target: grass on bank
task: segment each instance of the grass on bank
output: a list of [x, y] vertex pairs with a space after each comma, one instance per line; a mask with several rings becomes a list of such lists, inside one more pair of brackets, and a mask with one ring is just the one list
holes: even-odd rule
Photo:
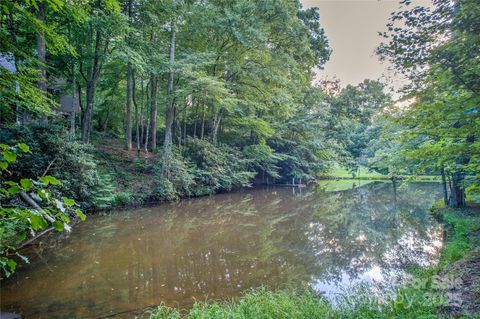
[[369, 180], [347, 179], [335, 179], [333, 180], [330, 179], [326, 180], [319, 180], [315, 183], [318, 188], [327, 192], [341, 191], [360, 187], [377, 181], [381, 181], [385, 182], [385, 180], [378, 180], [373, 179]]
[[[455, 264], [478, 255], [480, 224], [480, 210], [455, 210], [443, 208], [434, 210], [434, 214], [445, 223], [448, 236], [438, 265], [424, 269], [413, 271], [414, 280], [400, 288], [394, 298], [386, 300], [381, 300], [374, 297], [365, 290], [361, 290], [343, 298], [335, 307], [320, 296], [311, 291], [302, 292], [288, 291], [271, 292], [263, 288], [246, 292], [243, 296], [232, 302], [197, 303], [188, 312], [184, 314], [173, 308], [161, 306], [151, 315], [151, 319], [175, 319], [184, 318], [188, 319], [239, 318], [245, 319], [320, 318], [344, 319], [365, 318], [406, 318], [432, 319], [451, 315], [457, 318], [480, 318], [480, 313], [469, 315], [449, 312], [448, 287], [443, 284], [440, 274], [446, 275]], [[475, 284], [480, 288], [480, 281]]]
[[336, 164], [331, 170], [323, 175], [324, 176], [333, 177], [343, 179], [350, 179], [354, 178], [359, 179], [388, 179], [388, 176], [377, 172], [373, 172], [364, 167], [360, 167], [355, 174], [355, 176], [349, 171], [343, 167]]
[[[372, 180], [390, 180], [390, 176], [373, 171], [371, 171], [364, 167], [360, 167], [354, 174], [343, 167], [336, 164], [331, 170], [326, 173], [323, 173], [318, 176], [321, 179], [349, 179]], [[411, 181], [415, 181], [424, 182], [433, 181], [437, 182], [441, 181], [440, 176], [426, 175], [415, 175], [408, 178]]]

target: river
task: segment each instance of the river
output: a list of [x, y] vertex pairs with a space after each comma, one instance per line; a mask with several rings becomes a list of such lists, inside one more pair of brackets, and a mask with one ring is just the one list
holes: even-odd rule
[[1, 311], [21, 313], [25, 318], [131, 318], [140, 310], [163, 303], [170, 306], [188, 308], [196, 301], [226, 299], [238, 296], [246, 289], [262, 286], [272, 289], [299, 287], [308, 284], [331, 300], [340, 293], [362, 283], [389, 289], [406, 276], [406, 269], [415, 265], [425, 266], [436, 262], [442, 245], [442, 227], [428, 215], [428, 209], [440, 196], [440, 185], [435, 183], [412, 183], [395, 191], [390, 182], [372, 182], [358, 187], [342, 180], [337, 188], [334, 182], [324, 182], [317, 188], [264, 187], [130, 210], [123, 210], [89, 216], [85, 222], [77, 224], [71, 233], [51, 234], [21, 252], [30, 258], [30, 263], [20, 267], [16, 274], [1, 283]]

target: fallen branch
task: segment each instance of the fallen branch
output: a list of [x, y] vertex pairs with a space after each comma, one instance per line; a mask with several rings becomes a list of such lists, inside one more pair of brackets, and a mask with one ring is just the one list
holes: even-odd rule
[[15, 249], [18, 250], [28, 245], [39, 238], [40, 237], [54, 229], [54, 227], [51, 227], [41, 232], [35, 236], [24, 242]]
[[19, 193], [22, 199], [23, 200], [32, 207], [42, 214], [43, 217], [51, 223], [55, 222], [55, 219], [53, 218], [44, 211], [26, 192], [23, 191]]
[[44, 172], [43, 173], [41, 177], [44, 177], [47, 173], [51, 167], [57, 159], [58, 158], [54, 158], [48, 165]]

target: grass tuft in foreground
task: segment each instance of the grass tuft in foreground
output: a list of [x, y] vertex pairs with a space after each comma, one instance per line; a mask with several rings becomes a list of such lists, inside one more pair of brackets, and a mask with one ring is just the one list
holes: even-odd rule
[[[258, 289], [245, 294], [235, 302], [229, 303], [196, 303], [184, 318], [194, 319], [227, 318], [240, 318], [249, 319], [274, 318], [278, 319], [289, 318], [303, 318], [307, 319], [324, 318], [328, 318], [332, 317], [332, 309], [329, 303], [320, 298], [313, 293], [308, 292], [304, 293], [298, 293], [285, 291], [271, 292], [264, 289]], [[173, 319], [182, 318], [182, 316], [176, 309], [160, 306], [157, 310], [151, 317], [151, 319]]]

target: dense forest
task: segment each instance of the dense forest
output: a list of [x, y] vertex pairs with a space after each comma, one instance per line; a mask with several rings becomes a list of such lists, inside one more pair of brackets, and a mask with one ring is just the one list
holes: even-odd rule
[[340, 164], [354, 175], [361, 167], [377, 172], [394, 181], [414, 178], [419, 175], [435, 175], [442, 184], [445, 205], [464, 208], [467, 199], [478, 199], [480, 154], [480, 7], [477, 0], [435, 0], [433, 7], [408, 7], [409, 0], [403, 0], [404, 9], [392, 14], [376, 53], [409, 80], [399, 93], [403, 98], [396, 102], [381, 81], [368, 78], [357, 85], [344, 86], [336, 79], [318, 79], [315, 74], [323, 68], [332, 52], [321, 24], [318, 8], [303, 8], [299, 1], [286, 0], [236, 1], [210, 0], [6, 0], [0, 4], [0, 239], [0, 263], [6, 277], [14, 272], [19, 258], [13, 257], [21, 243], [51, 227], [61, 231], [68, 228], [72, 219], [84, 219], [86, 212], [107, 208], [205, 195], [261, 184], [308, 184]]

